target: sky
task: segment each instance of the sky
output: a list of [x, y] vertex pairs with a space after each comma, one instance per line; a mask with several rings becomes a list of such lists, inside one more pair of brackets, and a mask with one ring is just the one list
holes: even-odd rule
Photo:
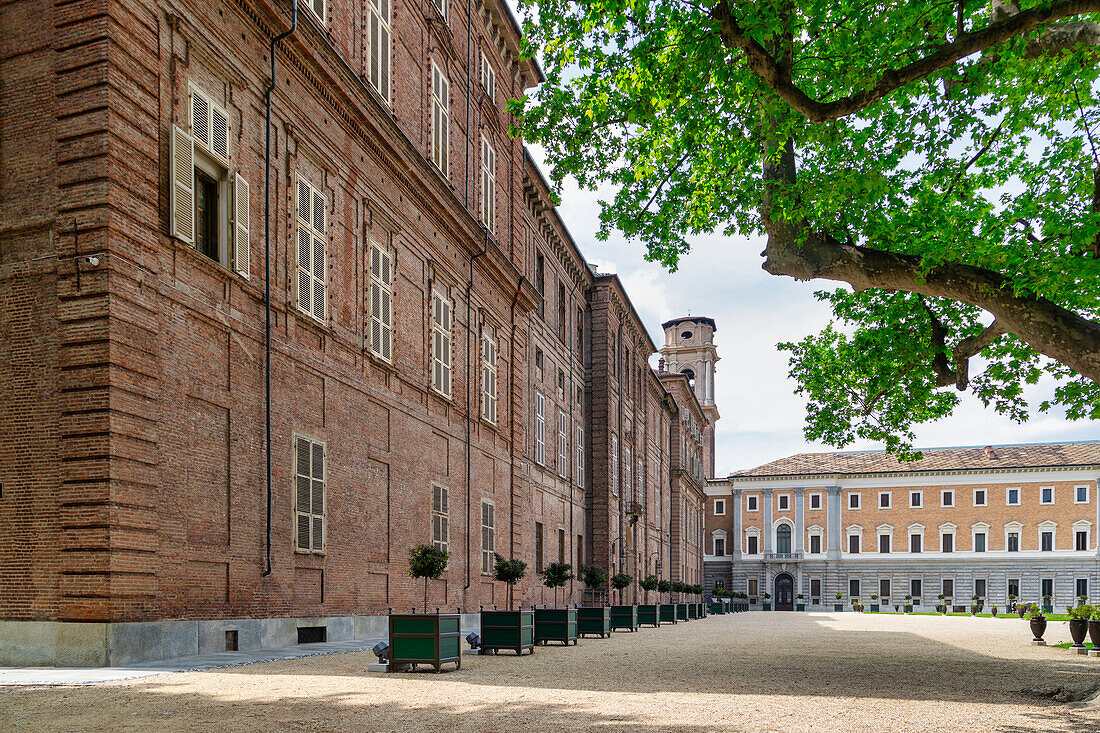
[[[716, 369], [716, 403], [721, 414], [716, 433], [716, 477], [800, 452], [836, 450], [830, 446], [808, 442], [803, 435], [805, 401], [795, 393], [796, 382], [788, 377], [787, 353], [776, 350], [779, 342], [796, 341], [823, 328], [831, 320], [828, 306], [813, 299], [813, 291], [833, 288], [827, 281], [801, 282], [768, 274], [761, 269], [763, 241], [715, 234], [691, 240], [692, 251], [682, 258], [676, 273], [644, 260], [644, 246], [615, 235], [605, 242], [597, 240], [600, 195], [565, 184], [559, 212], [588, 261], [604, 272], [618, 273], [657, 347], [663, 345], [662, 321], [686, 315], [711, 316], [717, 323], [716, 343], [720, 360]], [[1036, 413], [1021, 425], [987, 408], [966, 392], [952, 416], [916, 428], [916, 447], [973, 446], [1100, 439], [1100, 421], [1067, 421], [1062, 413]], [[1041, 383], [1027, 393], [1034, 405], [1051, 393], [1051, 385]], [[882, 449], [879, 444], [865, 442], [848, 445], [843, 450]], [[541, 149], [532, 146], [532, 155], [548, 173]]]

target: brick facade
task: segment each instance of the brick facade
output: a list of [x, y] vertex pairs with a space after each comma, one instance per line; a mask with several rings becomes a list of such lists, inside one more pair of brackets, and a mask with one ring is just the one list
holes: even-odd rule
[[[265, 98], [271, 37], [289, 27], [288, 1], [102, 0], [73, 4], [20, 0], [0, 6], [0, 151], [0, 388], [6, 394], [0, 418], [0, 621], [106, 623], [225, 619], [355, 617], [419, 604], [422, 588], [404, 573], [410, 546], [437, 540], [452, 553], [448, 572], [429, 587], [429, 605], [469, 609], [503, 603], [503, 591], [485, 575], [484, 546], [536, 566], [536, 532], [544, 561], [591, 562], [638, 578], [661, 565], [665, 577], [695, 562], [678, 540], [675, 439], [680, 406], [647, 364], [654, 347], [618, 279], [590, 269], [550, 204], [550, 191], [518, 140], [508, 136], [505, 104], [542, 78], [534, 63], [520, 60], [518, 27], [502, 3], [449, 2], [443, 18], [433, 3], [394, 5], [389, 18], [389, 83], [379, 82], [371, 1], [329, 0], [322, 21], [303, 2], [296, 31], [276, 50], [278, 77], [271, 105], [271, 217], [265, 218]], [[265, 221], [270, 230], [271, 523], [268, 567], [265, 412]], [[375, 257], [388, 258], [392, 298], [392, 346], [385, 356], [376, 347]], [[194, 185], [186, 212], [195, 233], [180, 230], [178, 166], [181, 141], [193, 147]], [[615, 434], [620, 473], [628, 450], [639, 510], [624, 505], [632, 488], [612, 489], [610, 435]], [[532, 574], [515, 592], [521, 604], [553, 602]], [[486, 408], [486, 338], [495, 352], [495, 416]], [[200, 135], [194, 98], [225, 115]], [[434, 133], [443, 107], [448, 141], [443, 159]], [[173, 652], [168, 641], [152, 641], [141, 652], [151, 658]], [[544, 441], [536, 456], [536, 405], [541, 402]], [[482, 82], [485, 63], [495, 76], [491, 97]], [[443, 537], [438, 513], [441, 489], [447, 497]], [[564, 464], [559, 461], [559, 426], [565, 427]], [[565, 596], [581, 601], [578, 583]]]

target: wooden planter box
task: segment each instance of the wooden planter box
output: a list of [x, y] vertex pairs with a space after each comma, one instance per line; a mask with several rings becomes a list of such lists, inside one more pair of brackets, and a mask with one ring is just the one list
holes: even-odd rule
[[660, 604], [660, 619], [662, 623], [670, 623], [674, 624], [677, 623], [677, 619], [676, 606], [673, 604]]
[[577, 608], [566, 608], [564, 609], [536, 609], [534, 615], [534, 638], [536, 643], [545, 645], [548, 641], [557, 641], [567, 645], [571, 642], [576, 645], [578, 639], [577, 630]]
[[805, 603], [797, 603], [796, 606], [796, 611], [800, 612], [804, 612], [806, 610], [806, 606]]
[[676, 619], [686, 621], [689, 619], [687, 607], [688, 604], [684, 603], [677, 603], [675, 607], [676, 609]]
[[415, 664], [432, 664], [437, 673], [442, 672], [442, 664], [455, 663], [457, 669], [461, 668], [461, 642], [460, 619], [459, 614], [398, 614], [389, 616], [389, 633], [390, 659], [387, 671], [393, 672]]
[[637, 607], [638, 611], [638, 626], [647, 625], [656, 627], [660, 626], [662, 605], [660, 604], [642, 604]]
[[710, 612], [713, 614], [724, 614], [725, 611], [721, 603], [710, 603]]
[[873, 613], [878, 613], [880, 609], [880, 608], [879, 604], [875, 603], [871, 603], [873, 604], [870, 604], [870, 612]]
[[593, 607], [581, 607], [577, 609], [578, 626], [577, 630], [578, 636], [595, 635], [606, 637], [611, 634], [611, 622], [610, 607], [604, 606], [597, 606]]
[[630, 631], [637, 631], [639, 624], [638, 606], [634, 605], [618, 605], [610, 607], [610, 625], [612, 630], [622, 629], [626, 629]]
[[687, 619], [695, 619], [699, 618], [699, 613], [698, 604], [693, 603], [686, 604], [687, 608]]
[[771, 611], [771, 604], [770, 602], [766, 602], [762, 604], [764, 612], [765, 611]]
[[497, 610], [488, 611], [482, 610], [481, 615], [481, 653], [503, 649], [512, 649], [519, 655], [526, 649], [533, 653], [534, 647], [534, 612], [530, 610], [504, 611]]

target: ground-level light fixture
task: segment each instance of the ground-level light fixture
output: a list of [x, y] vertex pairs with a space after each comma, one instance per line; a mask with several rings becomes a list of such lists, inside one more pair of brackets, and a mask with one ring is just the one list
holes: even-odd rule
[[481, 639], [478, 633], [474, 632], [470, 632], [465, 638], [465, 639], [472, 649], [479, 649], [481, 645]]
[[390, 647], [388, 643], [384, 641], [380, 641], [370, 650], [374, 653], [380, 662], [387, 662], [389, 655]]

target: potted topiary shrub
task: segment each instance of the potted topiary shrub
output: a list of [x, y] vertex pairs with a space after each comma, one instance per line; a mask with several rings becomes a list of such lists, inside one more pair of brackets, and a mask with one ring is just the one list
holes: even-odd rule
[[571, 607], [563, 608], [557, 606], [557, 590], [574, 578], [571, 564], [554, 562], [547, 566], [539, 575], [545, 586], [554, 590], [555, 607], [534, 610], [535, 642], [544, 645], [550, 641], [559, 641], [566, 645], [571, 642], [575, 645], [577, 641], [577, 610]]
[[804, 600], [804, 594], [800, 593], [796, 597], [797, 601], [796, 606], [796, 611], [804, 612], [806, 610], [806, 606]]
[[911, 595], [905, 595], [904, 613], [909, 614], [913, 612], [912, 597]]
[[1070, 617], [1069, 628], [1073, 643], [1070, 649], [1072, 653], [1083, 654], [1087, 653], [1087, 649], [1083, 643], [1088, 633], [1088, 623], [1095, 610], [1093, 606], [1085, 603], [1074, 607], [1068, 607], [1067, 611]]
[[458, 614], [428, 614], [427, 609], [427, 588], [429, 580], [439, 578], [447, 568], [449, 554], [429, 545], [421, 545], [411, 549], [409, 566], [407, 572], [411, 577], [424, 579], [424, 614], [391, 614], [388, 621], [389, 643], [389, 660], [387, 669], [391, 672], [420, 664], [432, 664], [437, 673], [442, 671], [442, 664], [453, 662], [458, 670], [461, 666], [461, 655], [460, 618]]
[[1042, 612], [1048, 614], [1053, 612], [1052, 597], [1049, 595], [1044, 595], [1042, 601], [1043, 599]]
[[668, 598], [668, 603], [662, 603], [660, 609], [660, 618], [661, 622], [666, 622], [675, 624], [677, 622], [676, 613], [676, 607], [671, 597], [673, 587], [673, 583], [667, 580], [658, 580], [658, 592], [661, 594], [667, 594]]
[[1035, 604], [1025, 605], [1025, 614], [1028, 618], [1031, 631], [1034, 637], [1031, 643], [1034, 645], [1045, 645], [1046, 642], [1042, 638], [1047, 626], [1047, 621], [1040, 607]]
[[687, 604], [683, 597], [687, 590], [687, 585], [679, 581], [674, 581], [672, 585], [672, 591], [677, 595], [676, 604], [676, 620], [688, 621], [688, 615]]
[[699, 604], [696, 602], [695, 597], [698, 592], [698, 586], [689, 584], [685, 586], [685, 591], [688, 595], [689, 599], [687, 604], [688, 608], [688, 619], [696, 619], [701, 617], [699, 610]]
[[879, 612], [880, 608], [879, 604], [877, 603], [879, 596], [877, 595], [871, 595], [870, 613], [875, 613]]
[[[588, 635], [598, 635], [602, 638], [609, 636], [611, 632], [610, 621], [610, 609], [605, 603], [600, 605], [584, 606], [577, 609], [578, 617], [578, 635], [582, 637]], [[589, 591], [588, 595], [593, 596], [602, 590], [607, 576], [604, 570], [595, 566], [587, 565], [581, 565], [579, 577]]]
[[972, 603], [970, 608], [970, 612], [972, 616], [976, 616], [979, 610], [979, 603], [978, 605], [979, 596], [976, 594], [972, 596]]
[[1092, 614], [1088, 622], [1088, 626], [1089, 638], [1093, 645], [1093, 649], [1090, 652], [1090, 656], [1100, 656], [1100, 606], [1094, 606]]
[[1015, 611], [1018, 615], [1020, 619], [1023, 619], [1027, 611], [1029, 604], [1024, 603], [1014, 602]]
[[766, 592], [764, 595], [763, 611], [771, 611], [771, 604], [770, 602], [771, 594]]
[[726, 605], [725, 598], [730, 594], [723, 588], [715, 588], [712, 593], [712, 600], [710, 604], [710, 612], [716, 614], [726, 614]]
[[995, 605], [991, 605], [991, 616], [995, 618], [997, 617], [998, 613], [998, 607]]
[[481, 610], [481, 653], [503, 649], [513, 649], [519, 656], [525, 649], [534, 652], [534, 610], [513, 609], [513, 596], [514, 586], [526, 575], [527, 563], [517, 559], [508, 560], [498, 554], [494, 554], [495, 561], [492, 573], [493, 578], [507, 585], [508, 610]]
[[936, 610], [944, 615], [947, 615], [948, 611], [947, 601], [944, 594], [939, 594], [937, 597], [941, 603], [937, 605]]
[[647, 603], [638, 606], [638, 621], [639, 625], [650, 625], [655, 627], [660, 625], [660, 613], [661, 605], [659, 602], [655, 603], [648, 603], [650, 593], [657, 590], [659, 586], [659, 581], [656, 575], [650, 575], [639, 581], [639, 584], [645, 592]]
[[1010, 613], [1016, 611], [1016, 596], [1013, 594], [1008, 594], [1008, 602], [1006, 605], [1006, 612]]
[[618, 573], [610, 579], [611, 586], [618, 592], [620, 604], [611, 606], [610, 613], [611, 619], [610, 623], [612, 631], [623, 628], [636, 632], [638, 628], [638, 607], [633, 604], [623, 604], [623, 591], [632, 583], [632, 576], [624, 573]]
[[834, 612], [843, 612], [842, 592], [836, 592], [835, 597], [837, 602], [834, 605]]

